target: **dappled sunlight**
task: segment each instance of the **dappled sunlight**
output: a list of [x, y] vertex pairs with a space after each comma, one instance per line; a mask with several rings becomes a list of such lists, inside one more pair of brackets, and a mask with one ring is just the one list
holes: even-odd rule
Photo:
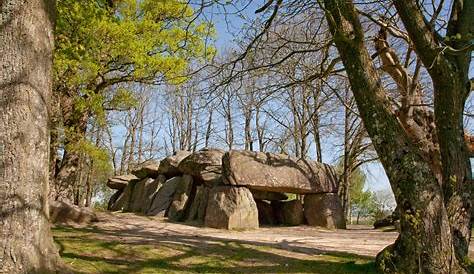
[[[251, 233], [256, 236], [256, 232], [218, 233], [216, 237], [211, 236], [211, 229], [205, 229], [201, 236], [190, 232], [201, 228], [191, 227], [186, 231], [178, 228], [161, 230], [163, 226], [173, 227], [175, 224], [166, 224], [158, 220], [152, 221], [146, 220], [151, 225], [140, 230], [132, 230], [128, 227], [122, 230], [111, 224], [112, 220], [118, 223], [123, 222], [129, 227], [131, 219], [126, 218], [108, 219], [107, 224], [100, 224], [96, 227], [58, 227], [54, 229], [55, 240], [60, 249], [61, 255], [70, 267], [80, 273], [171, 273], [175, 272], [236, 273], [375, 273], [372, 258], [343, 252], [330, 252], [310, 246], [303, 249], [298, 241], [271, 242], [268, 238], [261, 241], [252, 241], [247, 237], [238, 238]], [[145, 218], [128, 216], [134, 221], [141, 220], [145, 222]], [[130, 237], [132, 232], [137, 237]], [[152, 224], [158, 227], [153, 229]], [[267, 232], [272, 229], [263, 229]], [[142, 223], [138, 222], [137, 227]]]

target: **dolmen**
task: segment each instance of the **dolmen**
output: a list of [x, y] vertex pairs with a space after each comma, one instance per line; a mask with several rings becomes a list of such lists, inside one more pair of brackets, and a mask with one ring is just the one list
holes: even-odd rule
[[302, 225], [319, 226], [331, 229], [345, 228], [345, 220], [340, 200], [337, 194], [338, 180], [333, 167], [313, 161], [293, 158], [286, 155], [249, 151], [232, 150], [227, 152], [219, 149], [207, 148], [194, 152], [181, 151], [158, 162], [149, 161], [137, 166], [130, 174], [110, 177], [106, 185], [117, 191], [109, 200], [108, 209], [113, 211], [134, 212], [152, 216], [166, 217], [172, 222], [193, 222], [209, 227], [222, 229], [241, 230], [255, 229], [262, 225]]

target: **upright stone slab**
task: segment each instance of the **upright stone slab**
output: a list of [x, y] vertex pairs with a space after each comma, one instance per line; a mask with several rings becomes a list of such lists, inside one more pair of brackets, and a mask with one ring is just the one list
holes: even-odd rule
[[150, 216], [164, 216], [168, 209], [172, 201], [175, 192], [177, 187], [183, 179], [179, 175], [178, 177], [174, 177], [166, 181], [162, 186], [156, 193], [154, 197], [150, 207], [146, 214]]
[[151, 178], [144, 178], [135, 184], [131, 198], [130, 205], [130, 211], [133, 212], [140, 213], [144, 210], [142, 209], [147, 206], [146, 203], [146, 188], [155, 181]]
[[283, 218], [282, 222], [284, 225], [295, 226], [302, 225], [304, 222], [304, 211], [302, 202], [299, 200], [293, 200], [291, 201], [285, 201], [281, 203], [282, 216]]
[[205, 219], [205, 226], [215, 228], [234, 230], [245, 230], [258, 228], [258, 213], [256, 204], [250, 191], [244, 187], [218, 186], [212, 188], [209, 197]]
[[150, 208], [154, 197], [163, 184], [166, 182], [166, 178], [164, 175], [160, 175], [151, 183], [146, 185], [145, 188], [144, 201], [144, 205], [142, 209], [142, 213], [145, 214]]
[[118, 210], [125, 211], [129, 211], [130, 205], [131, 196], [133, 192], [134, 184], [135, 186], [136, 181], [130, 181], [111, 208], [112, 211], [120, 211]]
[[181, 221], [185, 218], [185, 214], [187, 209], [190, 205], [190, 200], [188, 203], [188, 199], [192, 193], [193, 185], [193, 178], [189, 175], [183, 175], [183, 179], [179, 183], [176, 188], [176, 190], [173, 196], [173, 199], [169, 208], [168, 214], [168, 218], [173, 221]]
[[116, 202], [118, 198], [119, 198], [123, 191], [124, 190], [117, 190], [110, 198], [108, 202], [107, 208], [108, 210], [112, 210], [112, 208]]
[[268, 202], [263, 200], [255, 200], [258, 212], [258, 215], [259, 225], [275, 225], [277, 224], [277, 220], [276, 220], [272, 205]]
[[224, 155], [224, 151], [219, 149], [211, 149], [205, 148], [190, 155], [182, 160], [179, 165], [179, 169], [183, 174], [187, 174], [192, 175], [196, 182], [201, 182], [211, 186], [221, 182], [222, 180], [221, 171], [222, 173], [222, 156]]
[[331, 166], [313, 161], [300, 159], [295, 159], [286, 155], [247, 151], [234, 151], [226, 152], [222, 159], [223, 177], [224, 184], [238, 186], [245, 186], [251, 189], [276, 192], [304, 194], [311, 193], [336, 193], [338, 188], [336, 175], [334, 170]]
[[323, 194], [311, 194], [305, 195], [304, 202], [304, 214], [306, 218], [308, 225], [315, 226], [319, 226], [332, 229], [345, 229], [346, 225], [342, 207], [340, 199], [338, 195], [334, 193], [327, 193]]
[[160, 164], [158, 169], [158, 173], [163, 175], [169, 178], [182, 175], [182, 173], [178, 168], [179, 163], [185, 158], [191, 154], [191, 152], [187, 151], [178, 151], [175, 155], [169, 156], [164, 159], [160, 161]]
[[209, 194], [210, 188], [204, 185], [201, 185], [196, 187], [196, 192], [195, 197], [192, 202], [190, 209], [189, 214], [187, 217], [187, 221], [196, 221], [200, 223], [203, 223], [204, 221], [206, 210]]

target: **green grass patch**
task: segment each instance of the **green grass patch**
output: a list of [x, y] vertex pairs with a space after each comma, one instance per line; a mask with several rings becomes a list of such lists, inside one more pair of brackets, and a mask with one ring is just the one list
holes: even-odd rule
[[258, 243], [230, 241], [218, 239], [204, 239], [199, 237], [185, 236], [181, 238], [158, 238], [150, 243], [143, 244], [139, 236], [127, 238], [127, 243], [117, 241], [118, 235], [111, 235], [111, 232], [98, 230], [93, 228], [79, 229], [64, 227], [58, 227], [53, 229], [54, 236], [62, 257], [66, 264], [76, 273], [330, 273], [334, 274], [367, 273], [376, 273], [373, 261], [369, 258], [343, 253], [320, 253], [310, 250], [294, 250], [290, 252], [275, 245]]

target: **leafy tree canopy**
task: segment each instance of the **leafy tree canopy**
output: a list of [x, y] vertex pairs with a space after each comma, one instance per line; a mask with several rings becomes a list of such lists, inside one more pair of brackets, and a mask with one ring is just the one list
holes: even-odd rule
[[194, 11], [185, 1], [177, 0], [123, 0], [113, 1], [113, 6], [106, 0], [83, 1], [69, 0], [58, 0], [57, 5], [58, 14], [55, 37], [56, 49], [54, 55], [54, 75], [55, 91], [75, 99], [76, 111], [82, 112], [86, 110], [99, 117], [103, 115], [106, 107], [117, 108], [123, 107], [119, 99], [128, 98], [124, 103], [125, 107], [130, 104], [130, 96], [125, 95], [123, 89], [106, 89], [120, 83], [139, 83], [152, 84], [164, 82], [180, 83], [186, 80], [184, 76], [190, 60], [200, 60], [214, 54], [214, 49], [206, 47], [206, 38], [213, 36], [212, 28], [207, 24], [194, 20]]

